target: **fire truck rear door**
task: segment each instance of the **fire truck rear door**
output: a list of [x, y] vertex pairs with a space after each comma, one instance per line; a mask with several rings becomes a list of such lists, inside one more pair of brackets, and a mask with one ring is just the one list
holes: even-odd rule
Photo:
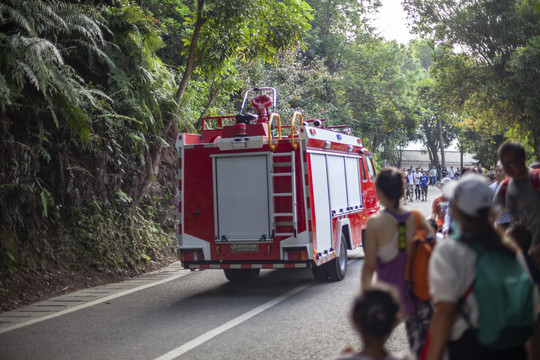
[[224, 156], [214, 156], [214, 171], [215, 207], [217, 240], [232, 241], [258, 241], [270, 238], [269, 179], [269, 155], [259, 153], [258, 155]]

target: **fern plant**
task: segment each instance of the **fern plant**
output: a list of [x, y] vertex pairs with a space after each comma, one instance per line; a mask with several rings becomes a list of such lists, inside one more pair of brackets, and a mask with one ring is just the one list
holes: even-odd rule
[[[160, 189], [153, 196], [145, 176], [147, 167], [153, 163], [152, 148], [164, 145], [163, 130], [174, 103], [173, 99], [174, 77], [154, 54], [161, 45], [153, 20], [136, 7], [114, 6], [97, 8], [55, 0], [5, 0], [0, 3], [0, 157], [5, 160], [0, 163], [0, 281], [3, 271], [13, 266], [33, 268], [45, 263], [61, 264], [76, 258], [75, 254], [91, 257], [99, 247], [99, 239], [113, 242], [131, 233], [130, 241], [119, 241], [110, 257], [110, 264], [129, 264], [133, 262], [116, 260], [135, 241], [141, 241], [144, 235], [130, 230], [129, 213], [139, 204], [163, 193]], [[126, 194], [121, 202], [112, 201], [118, 194]], [[149, 211], [147, 221], [152, 223], [155, 214]], [[104, 213], [109, 214], [110, 221], [100, 221]], [[163, 243], [157, 245], [150, 241], [149, 247], [163, 248]], [[87, 223], [98, 224], [89, 230]], [[166, 237], [156, 237], [160, 243]], [[97, 240], [89, 244], [88, 239]]]

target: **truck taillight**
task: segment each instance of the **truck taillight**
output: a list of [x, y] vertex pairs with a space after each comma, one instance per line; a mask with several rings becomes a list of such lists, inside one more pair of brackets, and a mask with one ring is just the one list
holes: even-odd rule
[[307, 259], [307, 250], [305, 249], [293, 249], [289, 250], [284, 250], [284, 260], [287, 261], [306, 261]]
[[180, 253], [180, 261], [183, 262], [203, 261], [204, 257], [201, 249], [189, 249], [185, 250], [181, 250]]

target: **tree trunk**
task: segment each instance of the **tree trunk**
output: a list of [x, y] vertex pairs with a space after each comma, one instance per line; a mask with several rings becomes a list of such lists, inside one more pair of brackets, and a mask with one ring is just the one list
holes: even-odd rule
[[428, 153], [430, 157], [431, 164], [436, 166], [440, 165], [439, 161], [438, 152], [438, 143], [436, 133], [437, 133], [429, 123], [429, 120], [425, 120], [421, 122], [426, 138]]
[[202, 119], [215, 100], [219, 94], [221, 90], [222, 89], [219, 89], [214, 92], [213, 92], [200, 116], [197, 122], [197, 127], [201, 129], [202, 129]]
[[437, 124], [438, 130], [439, 142], [441, 154], [441, 169], [444, 169], [446, 166], [445, 162], [444, 145], [442, 133], [442, 126], [440, 117], [437, 117]]
[[538, 129], [534, 129], [533, 132], [533, 146], [534, 152], [536, 159], [537, 162], [540, 162], [540, 128]]
[[[138, 186], [134, 187], [137, 189], [133, 195], [132, 210], [138, 205], [150, 188], [158, 176], [163, 154], [166, 148], [156, 140], [150, 147], [147, 155], [145, 168], [140, 177]], [[176, 94], [177, 103], [176, 114], [178, 114], [187, 85], [194, 71], [197, 67], [196, 54], [197, 43], [199, 38], [201, 29], [206, 21], [202, 15], [205, 0], [197, 0], [197, 18], [190, 46], [186, 67]], [[162, 133], [162, 137], [174, 148], [174, 144], [178, 127], [174, 119], [170, 119], [164, 126]]]
[[464, 163], [463, 158], [464, 154], [463, 147], [460, 143], [460, 168], [463, 169], [464, 167]]
[[197, 44], [200, 34], [201, 29], [206, 21], [202, 16], [204, 5], [204, 0], [198, 0], [197, 17], [193, 34], [190, 45], [186, 67], [184, 72], [178, 89], [176, 95], [178, 105], [176, 114], [177, 113], [181, 105], [180, 105], [189, 81], [194, 71], [197, 67], [199, 61], [195, 61]]
[[376, 150], [377, 144], [378, 146], [377, 136], [374, 136], [373, 140], [371, 142], [371, 149], [369, 149], [373, 152], [377, 151]]

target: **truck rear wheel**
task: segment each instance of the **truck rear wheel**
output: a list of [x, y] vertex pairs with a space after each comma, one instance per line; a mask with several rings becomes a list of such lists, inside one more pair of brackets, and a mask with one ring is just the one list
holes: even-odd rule
[[339, 256], [334, 259], [327, 264], [328, 272], [331, 281], [339, 281], [343, 280], [346, 274], [347, 268], [347, 249], [346, 245], [345, 238], [342, 233], [342, 235], [340, 243]]
[[252, 281], [257, 279], [260, 271], [260, 269], [224, 269], [224, 273], [227, 279], [231, 282], [247, 282]]

